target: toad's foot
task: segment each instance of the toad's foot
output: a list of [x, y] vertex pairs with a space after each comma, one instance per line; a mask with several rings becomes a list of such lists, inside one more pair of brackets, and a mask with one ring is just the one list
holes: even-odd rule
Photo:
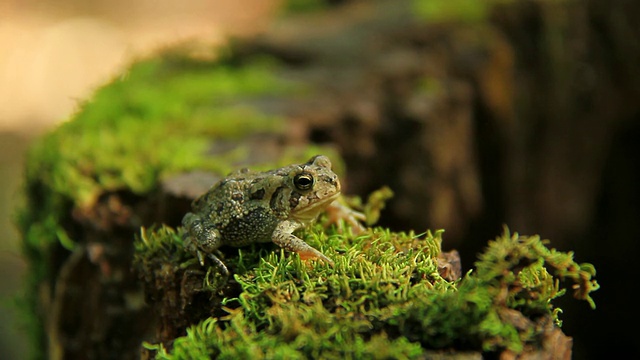
[[282, 221], [275, 230], [272, 236], [272, 241], [279, 246], [289, 251], [295, 252], [299, 254], [300, 258], [304, 260], [309, 259], [320, 259], [334, 267], [334, 262], [319, 251], [312, 247], [301, 239], [291, 233], [303, 225], [294, 221]]
[[352, 209], [336, 200], [329, 205], [326, 210], [329, 218], [329, 222], [334, 224], [339, 225], [341, 220], [350, 225], [354, 234], [359, 234], [365, 231], [365, 227], [360, 223], [366, 221], [366, 216], [362, 213]]

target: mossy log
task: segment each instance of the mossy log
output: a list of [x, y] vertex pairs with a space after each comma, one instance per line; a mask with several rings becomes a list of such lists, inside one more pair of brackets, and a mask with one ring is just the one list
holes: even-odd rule
[[492, 354], [508, 357], [570, 359], [572, 341], [559, 330], [558, 309], [553, 307], [551, 301], [565, 292], [559, 285], [558, 279], [574, 280], [574, 297], [591, 301], [588, 293], [598, 288], [592, 278], [596, 271], [588, 264], [579, 265], [573, 261], [572, 255], [547, 249], [540, 238], [506, 234], [491, 243], [476, 265], [476, 271], [460, 279], [447, 278], [452, 265], [441, 252], [442, 231], [418, 235], [413, 233], [394, 233], [382, 228], [375, 228], [357, 236], [348, 231], [339, 232], [317, 225], [300, 234], [306, 241], [329, 254], [335, 254], [335, 268], [323, 263], [306, 263], [297, 256], [267, 247], [231, 251], [227, 260], [235, 279], [222, 285], [217, 268], [204, 269], [183, 248], [182, 237], [171, 228], [164, 227], [150, 232], [144, 231], [136, 242], [135, 268], [143, 280], [148, 303], [154, 307], [157, 336], [155, 343], [145, 343], [145, 348], [157, 357], [165, 359], [243, 358], [294, 359], [319, 358], [338, 358], [407, 359], [416, 358], [479, 359]]
[[457, 280], [447, 277], [449, 261], [441, 250], [441, 231], [418, 235], [375, 228], [360, 237], [317, 226], [300, 234], [308, 241], [336, 255], [336, 268], [304, 263], [272, 246], [224, 250], [234, 278], [226, 287], [216, 286], [216, 271], [201, 267], [182, 249], [178, 226], [191, 201], [229, 171], [242, 167], [264, 169], [302, 161], [318, 152], [331, 156], [350, 192], [364, 195], [386, 183], [398, 194], [381, 222], [418, 229], [445, 228], [453, 239], [460, 239], [484, 206], [480, 161], [476, 155], [474, 115], [478, 107], [478, 88], [486, 110], [504, 120], [513, 113], [511, 78], [502, 71], [513, 64], [508, 43], [485, 18], [494, 5], [461, 15], [464, 22], [427, 22], [423, 16], [436, 16], [431, 9], [416, 10], [412, 2], [380, 2], [352, 4], [329, 12], [303, 15], [305, 31], [295, 18], [261, 38], [237, 41], [204, 57], [201, 48], [176, 47], [134, 64], [125, 74], [98, 90], [73, 118], [42, 139], [30, 152], [26, 174], [26, 204], [19, 219], [31, 267], [29, 305], [34, 312], [32, 334], [43, 356], [54, 358], [136, 358], [142, 355], [175, 358], [210, 356], [318, 357], [322, 356], [420, 358], [441, 356], [477, 358], [490, 353], [507, 357], [570, 357], [572, 343], [559, 329], [558, 310], [551, 301], [564, 293], [559, 280], [574, 280], [576, 297], [592, 302], [589, 293], [597, 288], [593, 266], [573, 262], [572, 254], [548, 249], [539, 238], [505, 234], [489, 245], [472, 272]]

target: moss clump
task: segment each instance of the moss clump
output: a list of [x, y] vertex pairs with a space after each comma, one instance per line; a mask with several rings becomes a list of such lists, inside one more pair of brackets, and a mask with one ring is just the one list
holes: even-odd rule
[[81, 112], [39, 142], [31, 151], [27, 169], [27, 179], [37, 179], [50, 187], [53, 192], [72, 200], [81, 207], [92, 204], [101, 192], [125, 188], [137, 193], [144, 193], [156, 186], [159, 177], [178, 171], [197, 169], [226, 173], [233, 169], [233, 164], [245, 159], [243, 150], [228, 151], [214, 158], [206, 155], [217, 139], [228, 141], [246, 136], [251, 133], [279, 133], [283, 126], [282, 118], [260, 112], [250, 106], [236, 104], [238, 98], [248, 100], [253, 96], [266, 95], [274, 96], [295, 90], [294, 84], [276, 77], [276, 65], [265, 61], [236, 66], [222, 62], [178, 61], [171, 56], [150, 59], [134, 64], [127, 73], [96, 92], [90, 103], [84, 104]]
[[[146, 344], [146, 348], [157, 351], [157, 357], [162, 359], [233, 358], [419, 358], [429, 351], [451, 348], [458, 350], [497, 351], [505, 349], [520, 353], [526, 345], [536, 343], [543, 331], [539, 325], [542, 320], [558, 322], [558, 309], [553, 307], [551, 301], [565, 292], [559, 288], [559, 279], [573, 279], [587, 301], [589, 292], [597, 289], [590, 266], [573, 263], [572, 255], [547, 249], [539, 238], [505, 234], [490, 245], [477, 264], [477, 269], [456, 282], [446, 281], [438, 272], [438, 261], [442, 231], [418, 235], [411, 233], [394, 233], [378, 227], [358, 236], [315, 225], [299, 234], [303, 239], [332, 258], [337, 264], [332, 268], [321, 262], [302, 262], [298, 256], [277, 249], [251, 248], [235, 250], [226, 260], [240, 289], [237, 293], [211, 306], [221, 308], [220, 315], [203, 318], [201, 322], [188, 328], [185, 336], [177, 337], [169, 349], [162, 344]], [[192, 263], [189, 255], [180, 250], [180, 237], [171, 229], [163, 228], [138, 241], [137, 262], [142, 270], [148, 261]], [[212, 294], [217, 293], [211, 271], [201, 278]], [[161, 247], [164, 242], [171, 243], [172, 250], [160, 253], [148, 250]]]
[[588, 263], [579, 264], [574, 261], [572, 252], [565, 253], [545, 247], [549, 240], [541, 240], [539, 236], [526, 237], [516, 234], [511, 236], [506, 229], [505, 234], [490, 243], [485, 253], [480, 256], [480, 260], [476, 264], [476, 276], [484, 282], [497, 289], [503, 290], [507, 289], [507, 296], [500, 298], [510, 308], [521, 309], [531, 313], [542, 313], [552, 310], [551, 300], [564, 294], [566, 290], [559, 288], [559, 280], [569, 279], [575, 283], [573, 295], [576, 299], [587, 301], [593, 309], [596, 304], [590, 296], [591, 292], [600, 288], [594, 278], [596, 274], [594, 266]]

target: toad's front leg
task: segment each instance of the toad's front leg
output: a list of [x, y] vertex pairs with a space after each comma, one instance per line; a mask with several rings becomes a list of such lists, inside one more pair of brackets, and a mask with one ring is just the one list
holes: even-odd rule
[[306, 243], [301, 239], [292, 234], [292, 233], [303, 225], [298, 222], [286, 220], [278, 224], [272, 235], [272, 241], [279, 246], [289, 251], [298, 253], [302, 259], [318, 258], [333, 266], [334, 262], [323, 254]]

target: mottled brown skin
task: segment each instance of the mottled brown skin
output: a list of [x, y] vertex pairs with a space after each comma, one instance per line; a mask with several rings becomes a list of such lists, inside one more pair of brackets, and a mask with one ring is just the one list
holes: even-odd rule
[[340, 183], [338, 177], [331, 169], [331, 161], [325, 156], [319, 155], [310, 159], [307, 163], [289, 166], [265, 172], [255, 172], [245, 169], [232, 173], [217, 183], [206, 193], [193, 202], [192, 211], [184, 216], [182, 223], [185, 229], [184, 238], [185, 247], [197, 256], [200, 262], [204, 266], [204, 255], [211, 259], [222, 271], [228, 277], [228, 270], [224, 263], [214, 254], [221, 246], [226, 245], [238, 247], [256, 243], [272, 241], [284, 249], [299, 253], [302, 259], [317, 258], [333, 265], [333, 261], [291, 233], [298, 229], [304, 227], [310, 223], [340, 195]]

